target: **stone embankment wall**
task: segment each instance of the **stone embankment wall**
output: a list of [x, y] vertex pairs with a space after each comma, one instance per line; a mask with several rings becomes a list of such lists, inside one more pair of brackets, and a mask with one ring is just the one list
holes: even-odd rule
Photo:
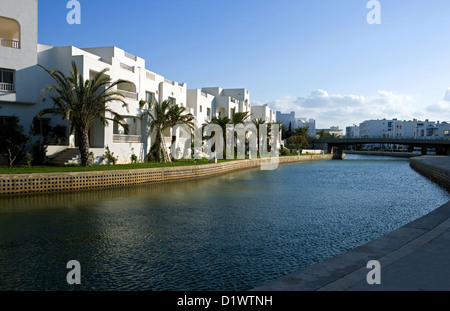
[[344, 152], [347, 154], [367, 155], [382, 156], [398, 157], [405, 158], [409, 158], [417, 156], [420, 156], [420, 154], [407, 152], [392, 152], [372, 151], [359, 151], [345, 150]]
[[410, 166], [415, 170], [439, 184], [445, 188], [450, 192], [450, 157], [446, 156], [424, 156], [420, 157], [410, 158]]
[[[49, 173], [42, 173], [7, 175], [0, 175], [0, 196], [6, 196], [45, 193], [54, 193], [72, 191], [91, 190], [127, 186], [178, 181], [214, 176], [240, 170], [260, 167], [262, 163], [267, 163], [267, 159], [251, 159], [247, 160], [243, 160], [201, 165], [142, 169], [101, 171], [79, 172]], [[331, 160], [333, 155], [308, 155], [306, 156], [299, 156], [279, 157], [279, 164], [308, 161]]]

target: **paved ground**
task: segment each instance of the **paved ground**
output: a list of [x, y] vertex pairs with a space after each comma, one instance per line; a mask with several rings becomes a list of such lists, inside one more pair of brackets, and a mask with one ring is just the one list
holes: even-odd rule
[[[373, 241], [325, 261], [293, 273], [255, 288], [256, 291], [392, 291], [450, 291], [450, 202], [427, 215]], [[378, 260], [381, 265], [381, 285], [369, 285], [366, 280], [367, 274], [372, 270], [365, 267], [370, 260]], [[442, 170], [450, 171], [450, 157], [440, 157], [426, 156], [419, 159], [424, 162]]]

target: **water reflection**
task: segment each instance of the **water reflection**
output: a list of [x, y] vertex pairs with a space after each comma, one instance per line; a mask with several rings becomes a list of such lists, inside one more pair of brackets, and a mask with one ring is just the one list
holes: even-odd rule
[[346, 160], [281, 165], [277, 171], [249, 170], [201, 180], [96, 191], [7, 198], [0, 199], [0, 289], [72, 290], [65, 281], [67, 261], [74, 259], [80, 261], [82, 268], [82, 290], [243, 290], [252, 288], [269, 280], [322, 260], [373, 239], [425, 214], [449, 200], [450, 195], [411, 169], [406, 159], [349, 156]]

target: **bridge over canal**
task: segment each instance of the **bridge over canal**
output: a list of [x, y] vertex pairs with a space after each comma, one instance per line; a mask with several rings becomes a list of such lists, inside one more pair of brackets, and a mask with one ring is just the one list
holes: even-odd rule
[[426, 155], [428, 150], [432, 148], [436, 150], [436, 155], [450, 155], [450, 138], [425, 137], [415, 138], [373, 138], [368, 137], [364, 138], [329, 138], [311, 139], [310, 143], [314, 149], [321, 149], [329, 153], [335, 151], [335, 158], [342, 158], [343, 152], [348, 146], [371, 144], [384, 144], [401, 145], [421, 148], [422, 152], [422, 155]]

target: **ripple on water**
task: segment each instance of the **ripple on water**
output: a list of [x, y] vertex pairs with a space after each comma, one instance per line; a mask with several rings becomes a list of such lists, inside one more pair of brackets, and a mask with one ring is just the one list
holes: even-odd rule
[[349, 156], [346, 160], [281, 165], [277, 171], [250, 170], [192, 182], [98, 191], [80, 194], [65, 194], [0, 200], [0, 290], [70, 290], [65, 281], [67, 261], [74, 259], [80, 261], [82, 268], [82, 290], [245, 290], [348, 250], [393, 230], [427, 213], [450, 200], [449, 194], [409, 168], [408, 160], [355, 156]]

